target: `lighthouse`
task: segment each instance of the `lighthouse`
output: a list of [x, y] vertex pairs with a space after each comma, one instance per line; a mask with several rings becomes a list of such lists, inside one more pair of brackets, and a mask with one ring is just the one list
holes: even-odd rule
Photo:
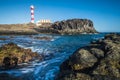
[[34, 6], [32, 5], [30, 6], [31, 14], [31, 23], [34, 23]]

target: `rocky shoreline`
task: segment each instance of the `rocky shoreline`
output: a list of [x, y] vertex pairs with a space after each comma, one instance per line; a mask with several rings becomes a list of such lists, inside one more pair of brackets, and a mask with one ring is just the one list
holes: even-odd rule
[[43, 58], [42, 55], [39, 54], [35, 52], [32, 52], [31, 49], [24, 49], [20, 47], [19, 48], [16, 44], [12, 43], [7, 43], [9, 44], [6, 44], [1, 47], [0, 48], [0, 70], [8, 70], [14, 68], [20, 68], [25, 66], [27, 66], [21, 63], [28, 63], [32, 61], [37, 60], [42, 61]]
[[56, 80], [120, 80], [120, 34], [107, 34], [104, 39], [102, 39], [95, 41], [91, 42], [91, 44], [89, 46], [83, 47], [74, 52], [73, 55], [70, 56], [69, 59], [68, 59], [61, 64], [60, 68], [60, 72], [56, 78]]

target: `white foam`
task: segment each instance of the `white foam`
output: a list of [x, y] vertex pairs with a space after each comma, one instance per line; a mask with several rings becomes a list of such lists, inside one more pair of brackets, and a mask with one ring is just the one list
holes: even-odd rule
[[19, 69], [22, 73], [26, 73], [33, 72], [33, 68], [21, 68], [23, 69]]

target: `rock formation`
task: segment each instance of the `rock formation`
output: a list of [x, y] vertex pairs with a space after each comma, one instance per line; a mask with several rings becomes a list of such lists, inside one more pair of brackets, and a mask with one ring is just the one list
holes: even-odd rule
[[36, 52], [32, 52], [31, 49], [24, 49], [17, 46], [17, 45], [13, 43], [10, 43], [6, 44], [1, 47], [0, 48], [0, 65], [1, 69], [8, 69], [16, 67], [18, 64], [22, 63], [26, 63], [37, 59], [38, 60], [42, 60], [43, 59], [41, 55], [37, 54]]
[[65, 34], [71, 34], [84, 33], [96, 33], [97, 32], [94, 27], [93, 24], [94, 23], [90, 20], [86, 19], [68, 19], [70, 20], [59, 21], [52, 24], [52, 28], [58, 31], [58, 33]]
[[120, 34], [108, 34], [110, 35], [106, 35], [104, 39], [101, 39], [97, 41], [92, 42], [89, 46], [83, 47], [74, 52], [73, 55], [70, 56], [69, 59], [63, 62], [60, 67], [60, 72], [57, 77], [56, 80], [120, 80]]

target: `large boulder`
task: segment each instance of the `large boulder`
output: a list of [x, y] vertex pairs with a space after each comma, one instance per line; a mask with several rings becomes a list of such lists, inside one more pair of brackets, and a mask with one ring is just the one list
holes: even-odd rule
[[[105, 38], [94, 42], [95, 43], [92, 43], [88, 46], [81, 48], [74, 52], [73, 55], [70, 56], [69, 59], [68, 59], [61, 64], [60, 68], [60, 72], [57, 77], [56, 79], [59, 80], [120, 80], [120, 35], [118, 34], [108, 34], [110, 35], [106, 35]], [[81, 76], [75, 76], [79, 74]]]
[[81, 49], [77, 51], [75, 55], [74, 53], [70, 58], [69, 63], [69, 65], [71, 65], [72, 70], [81, 70], [87, 68], [88, 68], [94, 65], [95, 62], [97, 62], [97, 58], [87, 50], [83, 49]]

